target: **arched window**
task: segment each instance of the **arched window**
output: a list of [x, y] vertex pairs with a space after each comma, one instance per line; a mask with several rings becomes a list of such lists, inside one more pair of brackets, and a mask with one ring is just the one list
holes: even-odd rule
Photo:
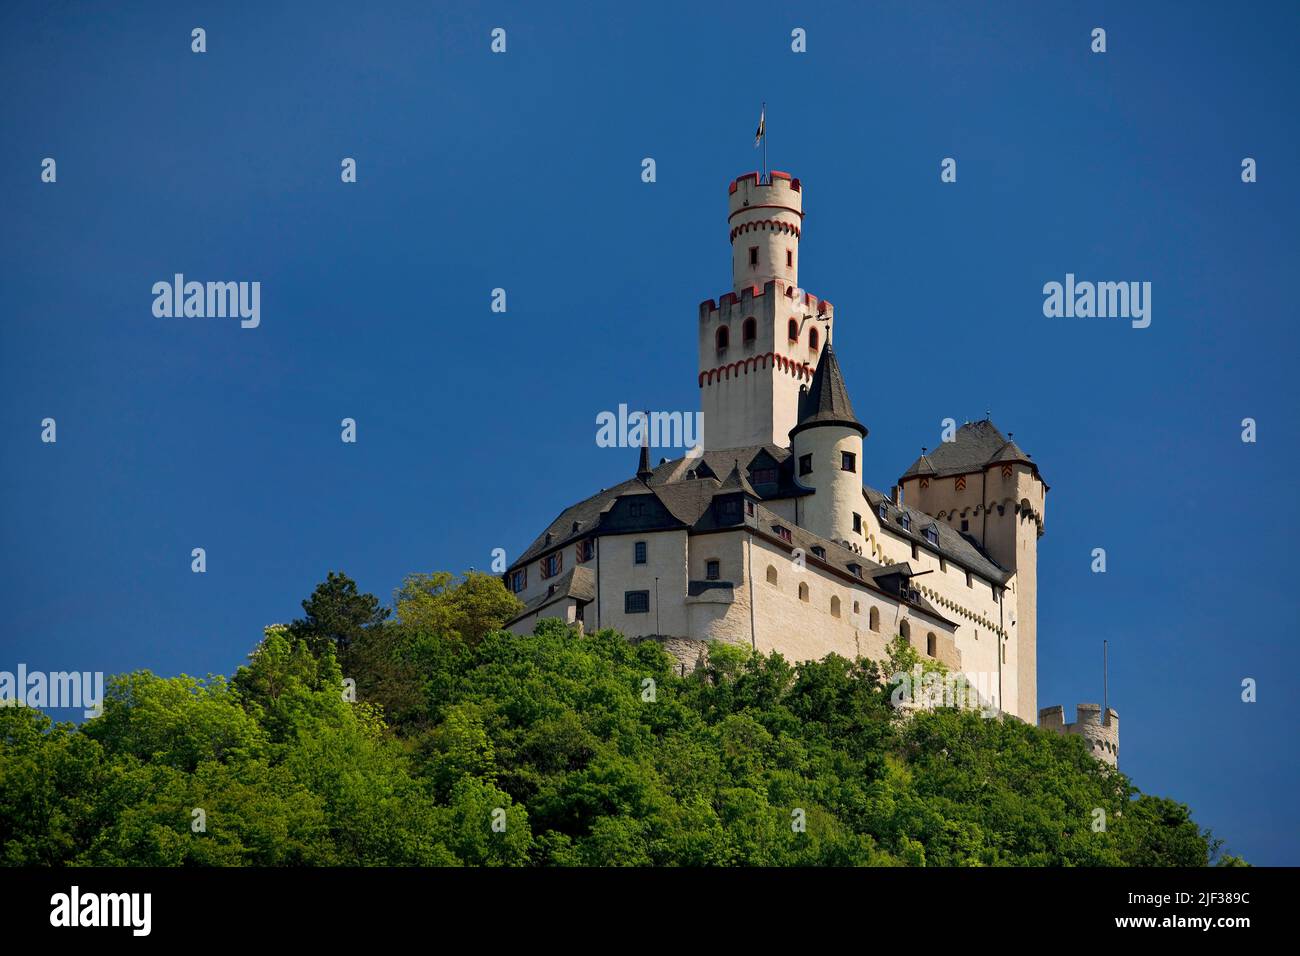
[[900, 624], [900, 628], [899, 632], [901, 637], [905, 640], [910, 640], [910, 623], [905, 619]]
[[742, 328], [742, 340], [744, 345], [752, 345], [756, 340], [756, 320], [753, 318], [747, 318], [744, 322]]
[[818, 349], [819, 343], [819, 335], [816, 327], [810, 328], [809, 341], [809, 346], [810, 350], [815, 351]]
[[841, 616], [841, 604], [839, 596], [832, 596], [830, 604], [830, 612], [833, 617], [838, 618]]
[[853, 613], [856, 617], [860, 612], [860, 606], [859, 602], [855, 600], [853, 603]]
[[774, 586], [778, 584], [778, 573], [774, 566], [768, 565], [766, 573], [766, 577], [767, 583]]
[[788, 337], [790, 341], [797, 342], [799, 338], [799, 324], [797, 320], [793, 318], [791, 318], [788, 323]]
[[809, 600], [809, 589], [807, 583], [801, 582], [798, 589], [798, 595], [800, 600], [806, 602]]
[[725, 325], [718, 327], [716, 335], [716, 344], [717, 350], [720, 355], [726, 352], [729, 345], [729, 327]]
[[880, 616], [878, 608], [873, 606], [869, 612], [869, 626], [871, 631], [875, 632], [879, 632], [880, 628]]
[[937, 640], [936, 636], [933, 632], [927, 633], [927, 654], [931, 657], [937, 656]]

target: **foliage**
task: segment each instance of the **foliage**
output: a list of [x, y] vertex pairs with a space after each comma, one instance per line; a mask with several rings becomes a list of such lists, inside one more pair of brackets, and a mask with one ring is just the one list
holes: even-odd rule
[[[714, 644], [704, 667], [684, 678], [658, 643], [631, 643], [612, 630], [583, 635], [555, 620], [543, 620], [529, 638], [499, 630], [518, 603], [490, 576], [412, 575], [396, 593], [397, 619], [385, 621], [373, 596], [357, 594], [347, 577], [333, 574], [306, 603], [308, 626], [272, 627], [233, 678], [161, 678], [142, 671], [111, 680], [102, 715], [77, 728], [22, 707], [0, 708], [0, 860], [7, 864], [168, 865], [960, 865], [1240, 865], [1175, 802], [1138, 793], [1124, 775], [1093, 760], [1080, 740], [1041, 731], [1014, 719], [943, 708], [900, 716], [890, 705], [889, 677], [916, 665], [903, 641], [882, 664], [837, 657], [800, 664]], [[338, 649], [345, 649], [358, 703], [344, 695]]]

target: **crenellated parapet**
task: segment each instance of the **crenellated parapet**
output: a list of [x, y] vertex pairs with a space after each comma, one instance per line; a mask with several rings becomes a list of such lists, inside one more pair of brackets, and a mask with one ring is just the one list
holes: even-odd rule
[[1117, 712], [1112, 708], [1108, 708], [1103, 719], [1101, 704], [1081, 703], [1077, 705], [1076, 722], [1066, 724], [1062, 705], [1057, 705], [1041, 709], [1039, 713], [1039, 724], [1040, 728], [1058, 733], [1078, 736], [1083, 738], [1095, 758], [1113, 767], [1117, 766], [1119, 743], [1119, 720]]

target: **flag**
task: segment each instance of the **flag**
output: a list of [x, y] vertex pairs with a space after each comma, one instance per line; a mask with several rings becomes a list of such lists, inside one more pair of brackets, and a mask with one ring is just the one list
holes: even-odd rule
[[758, 148], [762, 141], [765, 134], [765, 104], [760, 115], [760, 120], [756, 131], [755, 138], [754, 147]]

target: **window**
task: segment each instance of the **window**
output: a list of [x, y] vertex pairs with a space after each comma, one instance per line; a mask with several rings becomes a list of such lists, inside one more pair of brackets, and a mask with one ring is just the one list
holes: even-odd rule
[[579, 542], [576, 549], [576, 555], [578, 563], [585, 563], [594, 557], [594, 539], [586, 539]]
[[800, 457], [799, 462], [799, 475], [804, 476], [813, 472], [812, 458], [812, 454], [807, 454]]
[[644, 502], [634, 502], [629, 502], [629, 515], [634, 518], [638, 518], [645, 517], [646, 513], [646, 506]]
[[853, 515], [853, 531], [859, 534], [861, 533], [862, 527], [861, 515], [855, 512]]
[[629, 591], [625, 592], [625, 613], [631, 614], [636, 613], [648, 613], [649, 609], [649, 590], [640, 590], [638, 591]]
[[753, 246], [749, 248], [749, 263], [753, 268], [757, 268], [759, 261], [759, 247]]
[[792, 250], [788, 249], [786, 251], [786, 262], [787, 268], [793, 268], [793, 254]]
[[906, 530], [910, 530], [910, 516], [906, 513], [902, 513], [899, 518], [900, 525]]
[[859, 602], [855, 600], [853, 603], [853, 613], [856, 617], [860, 612], [860, 606]]
[[787, 542], [792, 542], [792, 534], [790, 530], [784, 527], [778, 525], [773, 527], [774, 532], [783, 540]]
[[854, 452], [841, 451], [841, 470], [848, 472], [856, 472], [856, 456]]
[[937, 640], [936, 636], [933, 632], [927, 633], [927, 654], [931, 657], [937, 656]]
[[905, 619], [900, 623], [899, 630], [900, 636], [905, 640], [910, 640], [910, 623]]
[[788, 337], [791, 342], [797, 342], [799, 337], [799, 325], [797, 319], [791, 318], [788, 323]]
[[644, 541], [637, 541], [634, 545], [634, 564], [643, 565], [647, 563], [647, 543]]
[[862, 577], [862, 570], [861, 565], [854, 563], [847, 564], [847, 569], [853, 574], [858, 577]]
[[839, 596], [832, 596], [830, 604], [830, 612], [833, 617], [838, 618], [841, 616], [841, 604]]
[[769, 484], [776, 483], [777, 479], [777, 468], [755, 468], [750, 473], [750, 479], [753, 484]]
[[966, 586], [969, 588], [973, 588], [973, 581], [972, 577], [971, 572], [967, 571], [965, 576], [966, 578]]
[[739, 515], [739, 501], [735, 499], [720, 501], [721, 514], [724, 519], [735, 520]]
[[526, 589], [527, 583], [527, 568], [522, 568], [511, 573], [508, 578], [508, 589], [517, 594]]
[[818, 349], [819, 341], [819, 335], [816, 327], [810, 328], [809, 341], [809, 346], [810, 350], [815, 351]]
[[878, 516], [880, 521], [883, 522], [887, 520], [887, 507], [883, 500], [878, 507]]
[[799, 599], [804, 602], [808, 602], [809, 598], [809, 589], [807, 584], [803, 582], [799, 583], [798, 593]]
[[919, 560], [919, 549], [917, 544], [913, 542], [911, 545], [911, 556], [912, 560]]
[[880, 628], [880, 616], [878, 608], [873, 606], [869, 612], [869, 626], [871, 631], [875, 632], [879, 632]]
[[931, 545], [938, 545], [938, 532], [936, 527], [931, 526], [925, 530], [924, 534], [925, 538]]
[[769, 565], [766, 572], [766, 579], [767, 583], [774, 586], [778, 584], [778, 573], [774, 566]]
[[813, 546], [811, 550], [814, 556], [818, 557], [820, 559], [825, 559], [826, 553], [824, 548], [820, 546]]
[[946, 559], [941, 556], [939, 560], [939, 567], [941, 572], [946, 573], [947, 565]]
[[742, 336], [743, 344], [748, 345], [752, 345], [756, 340], [756, 320], [753, 318], [747, 318], [742, 325]]
[[581, 603], [577, 603], [575, 610], [575, 622], [584, 622], [584, 616], [585, 604]]
[[545, 534], [545, 539], [544, 541], [545, 545], [550, 545], [553, 541], [553, 535], [550, 531]]
[[969, 529], [969, 521], [964, 518], [961, 521], [961, 531], [966, 533]]
[[746, 511], [747, 515], [752, 516], [754, 515], [755, 511], [754, 503], [747, 501], [746, 504]]
[[719, 327], [716, 333], [716, 345], [718, 354], [721, 355], [725, 353], [729, 345], [729, 327], [724, 325]]
[[541, 575], [543, 579], [551, 578], [559, 574], [562, 568], [562, 552], [556, 552], [541, 559]]
[[720, 579], [720, 562], [717, 560], [708, 560], [706, 563], [706, 579], [715, 581]]

